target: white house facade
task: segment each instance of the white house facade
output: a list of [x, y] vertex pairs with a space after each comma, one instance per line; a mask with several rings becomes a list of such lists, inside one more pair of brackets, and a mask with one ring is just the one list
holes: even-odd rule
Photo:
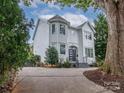
[[51, 46], [56, 48], [59, 54], [59, 58], [64, 60], [68, 59], [70, 63], [74, 64], [78, 63], [80, 64], [84, 63], [91, 64], [95, 63], [95, 56], [94, 39], [94, 35], [95, 31], [91, 24], [89, 22], [85, 22], [80, 25], [81, 26], [76, 27], [72, 27], [68, 21], [60, 16], [56, 15], [48, 20], [43, 19], [39, 19], [37, 23], [37, 25], [33, 38], [33, 50], [34, 54], [42, 56], [41, 57], [41, 61], [44, 62], [45, 60], [45, 53], [48, 47]]

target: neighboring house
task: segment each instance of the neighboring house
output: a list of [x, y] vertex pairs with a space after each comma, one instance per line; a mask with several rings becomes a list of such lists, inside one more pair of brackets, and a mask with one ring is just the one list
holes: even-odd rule
[[34, 54], [42, 56], [41, 57], [41, 61], [44, 62], [45, 58], [44, 59], [46, 50], [49, 46], [51, 46], [55, 47], [58, 51], [59, 55], [59, 58], [64, 60], [68, 59], [72, 64], [80, 63], [79, 64], [85, 63], [92, 64], [95, 62], [95, 56], [94, 39], [94, 35], [95, 31], [91, 24], [89, 22], [85, 22], [80, 25], [81, 26], [76, 27], [72, 27], [69, 22], [65, 19], [57, 15], [47, 20], [43, 19], [39, 19], [37, 23], [37, 25], [33, 38], [33, 50]]

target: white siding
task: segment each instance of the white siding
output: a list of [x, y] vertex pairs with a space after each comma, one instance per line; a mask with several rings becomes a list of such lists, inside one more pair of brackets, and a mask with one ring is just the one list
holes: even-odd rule
[[[50, 40], [50, 45], [51, 47], [52, 43], [56, 43], [56, 46], [55, 44], [57, 51], [58, 49], [59, 57], [60, 58], [64, 59], [62, 60], [66, 60], [66, 59], [68, 56], [67, 41], [68, 33], [68, 26], [67, 25], [60, 22], [53, 22], [49, 24], [50, 28], [49, 32], [50, 30], [50, 38], [49, 36]], [[65, 44], [66, 50], [65, 54], [60, 54], [60, 44]], [[60, 33], [60, 24], [66, 25], [65, 26], [65, 35], [61, 34]], [[50, 25], [55, 24], [56, 26], [56, 30], [54, 34], [52, 34], [52, 26]]]
[[67, 47], [68, 55], [67, 55], [69, 58], [69, 47], [72, 46], [76, 46], [77, 48], [78, 59], [79, 63], [80, 62], [82, 61], [79, 61], [80, 59], [79, 60], [80, 55], [79, 57], [80, 53], [80, 49], [79, 42], [79, 31], [75, 29], [71, 28], [68, 30], [68, 35], [67, 44], [68, 46]]
[[67, 42], [71, 44], [75, 44], [78, 45], [78, 31], [74, 29], [69, 29], [68, 32], [68, 41]]
[[41, 61], [44, 61], [45, 53], [45, 52], [49, 45], [49, 26], [46, 20], [41, 19], [38, 26], [36, 34], [34, 39], [33, 46], [33, 50], [34, 54], [42, 56], [41, 57]]
[[[90, 64], [94, 62], [95, 62], [95, 56], [94, 39], [94, 33], [88, 24], [88, 23], [85, 24], [81, 27], [83, 28], [79, 30], [72, 28], [71, 28], [66, 24], [60, 22], [56, 22], [48, 23], [48, 21], [46, 20], [41, 19], [38, 25], [38, 26], [34, 40], [33, 46], [33, 50], [34, 54], [40, 55], [41, 56], [41, 60], [42, 62], [44, 61], [45, 53], [46, 49], [50, 46], [54, 46], [58, 51], [59, 55], [59, 58], [61, 58], [65, 60], [68, 58], [69, 58], [69, 46], [76, 46], [78, 49], [78, 59], [79, 63], [85, 62], [83, 60], [84, 57], [86, 57], [85, 52], [85, 48], [92, 48], [93, 50], [93, 58], [87, 58], [88, 65], [89, 64]], [[64, 54], [60, 54], [60, 44], [65, 44], [66, 49], [66, 53]], [[65, 26], [65, 35], [61, 34], [60, 33], [60, 24], [64, 24]], [[85, 35], [85, 31], [86, 31], [92, 34], [92, 40], [90, 40], [86, 39]], [[55, 24], [55, 32], [53, 35], [52, 32], [52, 24]]]
[[[87, 22], [82, 28], [83, 38], [83, 51], [84, 49], [83, 53], [83, 57], [86, 57], [85, 52], [85, 48], [89, 48], [93, 49], [93, 58], [87, 58], [88, 65], [89, 64], [93, 64], [91, 63], [95, 62], [95, 54], [94, 41], [94, 33], [88, 24]], [[92, 34], [92, 40], [86, 39], [85, 35], [85, 31], [86, 31]]]
[[78, 31], [79, 33], [78, 32], [79, 36], [79, 43], [78, 56], [78, 61], [81, 63], [83, 63], [83, 51], [84, 51], [83, 47], [83, 43], [82, 30]]

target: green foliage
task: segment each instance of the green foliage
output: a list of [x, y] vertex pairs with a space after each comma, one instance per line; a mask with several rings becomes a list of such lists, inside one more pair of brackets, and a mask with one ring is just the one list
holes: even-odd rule
[[0, 86], [5, 83], [6, 83], [6, 82], [8, 79], [8, 72], [7, 75], [4, 71], [5, 74], [4, 75], [0, 75]]
[[[96, 32], [95, 37], [96, 37], [95, 44], [95, 52], [97, 59], [98, 62], [102, 62], [104, 61], [106, 52], [107, 41], [108, 33], [108, 26], [105, 16], [102, 14], [98, 15], [97, 21], [96, 19], [95, 21], [95, 28]], [[103, 63], [99, 63], [101, 64]]]
[[55, 65], [59, 68], [70, 68], [71, 66], [71, 62], [70, 64], [69, 60], [64, 61], [64, 59], [60, 58], [59, 63], [58, 63]]
[[41, 57], [38, 55], [33, 55], [31, 59], [31, 63], [35, 66], [37, 65], [38, 67], [40, 65]]
[[56, 48], [52, 47], [49, 47], [46, 52], [46, 58], [45, 56], [46, 61], [48, 64], [52, 64], [53, 65], [58, 63], [58, 50], [57, 52]]
[[71, 67], [71, 63], [67, 60], [63, 62], [65, 63], [62, 64], [62, 67], [69, 68]]
[[33, 55], [33, 53], [30, 57], [30, 58], [25, 64], [25, 66], [36, 66], [39, 62], [40, 64], [41, 57], [38, 55]]
[[9, 71], [11, 71], [13, 69], [17, 70], [24, 65], [28, 58], [29, 58], [29, 54], [30, 50], [29, 46], [27, 42], [29, 38], [29, 30], [31, 26], [32, 28], [32, 22], [27, 22], [22, 11], [18, 5], [18, 0], [0, 0], [0, 73], [1, 77], [3, 77], [7, 75]]
[[38, 55], [34, 55], [34, 58], [35, 62], [40, 62], [41, 61], [41, 57]]
[[93, 1], [95, 0], [57, 0], [62, 6], [66, 6], [64, 5], [71, 6], [75, 6], [75, 7], [83, 9], [85, 12], [90, 6], [94, 6], [96, 9], [97, 4]]

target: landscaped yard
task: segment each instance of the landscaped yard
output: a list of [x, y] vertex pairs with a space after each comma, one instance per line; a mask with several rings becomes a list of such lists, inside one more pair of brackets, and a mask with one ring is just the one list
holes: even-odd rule
[[[124, 93], [124, 0], [0, 0], [0, 93], [19, 93], [114, 93]], [[104, 71], [96, 70], [96, 68], [83, 68], [83, 64], [87, 66], [84, 67], [95, 66], [96, 66]], [[25, 68], [25, 66], [35, 66], [33, 67], [29, 67]], [[69, 68], [71, 67], [77, 67], [75, 68]], [[16, 86], [13, 85], [16, 84]]]
[[106, 75], [108, 74], [104, 74], [104, 72], [102, 72], [99, 70], [94, 70], [92, 71], [88, 71], [84, 72], [84, 75], [90, 80], [94, 82], [99, 85], [103, 86], [108, 89], [112, 90], [117, 93], [124, 93], [124, 76], [110, 75], [111, 74]]

